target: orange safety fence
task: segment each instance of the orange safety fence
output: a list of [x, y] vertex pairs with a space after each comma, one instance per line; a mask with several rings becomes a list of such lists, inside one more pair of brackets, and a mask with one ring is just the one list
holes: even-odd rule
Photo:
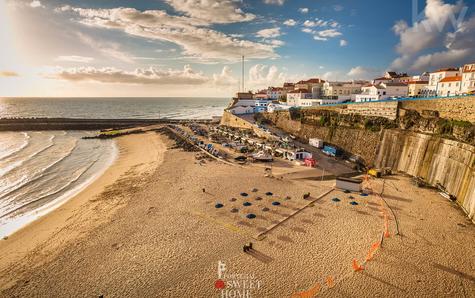
[[358, 263], [357, 259], [353, 259], [352, 264], [353, 270], [356, 272], [364, 270], [364, 268]]
[[369, 251], [365, 260], [367, 262], [373, 259], [374, 255], [374, 254], [380, 247], [380, 242], [375, 242], [377, 243], [373, 243]]
[[313, 297], [319, 293], [321, 289], [321, 286], [318, 282], [315, 286], [308, 290], [292, 294], [291, 298], [309, 298]]
[[328, 288], [333, 288], [335, 284], [334, 280], [332, 276], [328, 276], [326, 279], [326, 284]]

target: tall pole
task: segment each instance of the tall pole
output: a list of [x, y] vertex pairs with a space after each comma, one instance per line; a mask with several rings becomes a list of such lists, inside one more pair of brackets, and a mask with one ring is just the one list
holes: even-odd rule
[[242, 77], [241, 81], [242, 85], [242, 92], [245, 92], [244, 83], [244, 55], [242, 55]]

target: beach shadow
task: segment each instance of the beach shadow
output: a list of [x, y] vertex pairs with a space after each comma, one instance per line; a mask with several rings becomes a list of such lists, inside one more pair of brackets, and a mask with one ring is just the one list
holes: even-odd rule
[[363, 271], [362, 274], [377, 281], [384, 284], [397, 289], [403, 292], [406, 292], [406, 290], [388, 282], [382, 279], [369, 274], [367, 272]]
[[437, 263], [433, 263], [432, 266], [435, 268], [446, 272], [468, 280], [472, 282], [475, 282], [475, 277], [466, 273], [462, 272], [459, 271], [449, 267], [447, 267]]
[[237, 224], [243, 226], [251, 227], [253, 226], [249, 223], [244, 221], [241, 221], [237, 222]]
[[385, 194], [382, 196], [386, 199], [399, 201], [404, 202], [411, 203], [413, 200], [412, 199], [404, 198], [398, 196]]
[[264, 232], [267, 231], [267, 228], [262, 227], [258, 227], [257, 226], [256, 231], [260, 232]]
[[314, 222], [310, 220], [306, 219], [302, 219], [301, 222], [304, 223], [309, 224], [313, 224]]
[[318, 217], [320, 217], [325, 218], [326, 216], [322, 214], [318, 213], [314, 213], [313, 216]]
[[249, 251], [248, 250], [247, 254], [266, 264], [267, 264], [273, 261], [273, 258], [270, 257], [261, 252], [254, 249], [253, 249]]
[[357, 212], [358, 214], [367, 215], [371, 215], [369, 213], [364, 211], [358, 210], [354, 211]]
[[294, 242], [290, 237], [286, 236], [278, 236], [277, 239], [285, 242], [292, 243]]
[[294, 227], [290, 229], [296, 232], [303, 233], [307, 233], [305, 232], [307, 231], [302, 228], [298, 227]]

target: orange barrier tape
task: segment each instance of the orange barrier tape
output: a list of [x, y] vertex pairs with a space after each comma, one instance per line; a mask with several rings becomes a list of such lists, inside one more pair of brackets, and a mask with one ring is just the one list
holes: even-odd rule
[[309, 298], [313, 297], [320, 292], [321, 286], [321, 285], [317, 283], [314, 287], [306, 291], [295, 293], [290, 297], [294, 298]]
[[385, 238], [389, 238], [390, 237], [389, 228], [389, 222], [388, 217], [389, 216], [385, 215], [384, 227], [385, 231], [384, 232], [384, 236]]
[[374, 243], [373, 243], [370, 249], [366, 258], [366, 262], [367, 262], [373, 259], [374, 255], [374, 254], [379, 248], [380, 247], [380, 243], [378, 242]]
[[335, 284], [334, 281], [333, 277], [332, 276], [328, 276], [326, 279], [326, 283], [328, 288], [333, 288]]
[[364, 270], [364, 268], [360, 265], [359, 264], [357, 260], [355, 259], [353, 259], [352, 266], [354, 271], [356, 272]]

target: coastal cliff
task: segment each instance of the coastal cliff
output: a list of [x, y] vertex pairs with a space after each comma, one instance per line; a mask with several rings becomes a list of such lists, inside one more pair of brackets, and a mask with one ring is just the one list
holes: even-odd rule
[[397, 102], [381, 102], [300, 109], [270, 113], [256, 114], [256, 121], [271, 124], [306, 141], [310, 138], [319, 138], [344, 150], [348, 154], [358, 154], [369, 167], [390, 167], [394, 170], [421, 177], [434, 187], [438, 182], [457, 198], [457, 202], [473, 221], [475, 214], [475, 97], [462, 97], [461, 98], [430, 100], [420, 100]]

